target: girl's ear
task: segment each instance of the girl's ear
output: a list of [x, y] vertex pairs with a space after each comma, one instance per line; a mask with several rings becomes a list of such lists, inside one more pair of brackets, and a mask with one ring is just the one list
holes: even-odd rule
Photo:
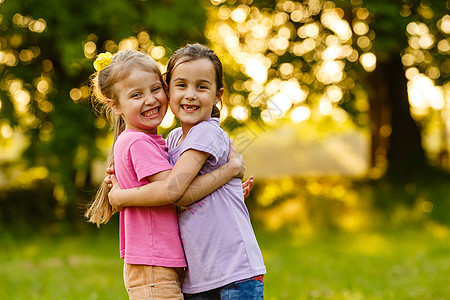
[[118, 101], [115, 101], [111, 99], [107, 99], [106, 101], [108, 106], [112, 109], [114, 113], [118, 116], [122, 115], [124, 113], [121, 110], [120, 105]]
[[221, 88], [221, 89], [217, 91], [215, 100], [214, 105], [215, 105], [219, 102], [220, 102], [224, 92], [224, 88]]

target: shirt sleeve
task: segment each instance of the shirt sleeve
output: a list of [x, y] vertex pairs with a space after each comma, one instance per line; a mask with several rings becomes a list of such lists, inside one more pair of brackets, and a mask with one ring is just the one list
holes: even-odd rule
[[133, 142], [130, 148], [130, 155], [131, 161], [139, 181], [147, 177], [172, 168], [168, 160], [167, 154], [159, 147], [157, 143], [149, 139], [138, 139]]
[[220, 128], [208, 122], [203, 122], [191, 128], [191, 129], [183, 143], [180, 146], [180, 157], [183, 152], [191, 149], [204, 152], [210, 154], [210, 156], [207, 161], [212, 165], [216, 165], [220, 157], [225, 154], [227, 150], [227, 146], [224, 142], [228, 143], [228, 139], [226, 142]]
[[182, 134], [182, 129], [179, 127], [174, 129], [168, 134], [166, 141], [168, 148], [169, 149], [174, 149], [177, 143]]

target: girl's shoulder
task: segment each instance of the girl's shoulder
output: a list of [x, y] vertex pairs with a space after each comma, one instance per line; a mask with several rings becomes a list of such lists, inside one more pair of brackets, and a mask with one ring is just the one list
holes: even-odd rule
[[126, 129], [118, 136], [118, 140], [119, 138], [122, 139], [133, 140], [144, 139], [149, 140], [158, 141], [163, 138], [159, 135], [149, 134], [138, 130], [130, 129]]
[[131, 130], [127, 129], [120, 133], [115, 144], [129, 144], [138, 139], [142, 138], [142, 132]]
[[189, 143], [208, 144], [219, 146], [224, 143], [224, 144], [228, 145], [228, 135], [220, 126], [219, 119], [215, 118], [210, 118], [210, 119], [202, 122], [193, 127], [189, 132], [186, 137], [185, 141], [189, 141]]
[[166, 143], [164, 139], [163, 139], [161, 135], [154, 135], [145, 133], [137, 130], [133, 130], [127, 129], [120, 134], [115, 144], [124, 144], [129, 146], [138, 144], [140, 145], [144, 144], [148, 144], [162, 149], [166, 148]]
[[202, 122], [201, 122], [192, 128], [191, 131], [199, 133], [204, 133], [206, 134], [211, 133], [224, 132], [224, 131], [220, 126], [220, 122], [218, 118], [211, 118], [207, 120]]
[[169, 148], [170, 149], [174, 148], [180, 138], [182, 134], [182, 129], [181, 127], [177, 127], [170, 132], [167, 137], [166, 142]]

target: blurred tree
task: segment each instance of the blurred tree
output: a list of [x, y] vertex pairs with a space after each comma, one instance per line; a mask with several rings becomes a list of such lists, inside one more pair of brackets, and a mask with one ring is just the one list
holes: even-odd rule
[[[440, 30], [439, 24], [448, 13], [450, 5], [450, 1], [435, 0], [427, 1], [408, 0], [400, 1], [366, 1], [350, 1], [354, 4], [359, 2], [359, 5], [352, 5], [353, 10], [359, 6], [366, 8], [370, 12], [369, 19], [369, 24], [375, 35], [372, 41], [372, 50], [377, 57], [377, 67], [366, 79], [370, 90], [369, 98], [372, 130], [372, 161], [376, 162], [379, 148], [383, 153], [383, 148], [387, 148], [388, 174], [395, 178], [408, 178], [412, 175], [420, 175], [428, 165], [422, 144], [420, 122], [416, 123], [411, 114], [407, 85], [408, 80], [405, 75], [405, 67], [417, 66], [421, 72], [427, 74], [427, 70], [437, 69], [440, 74], [431, 75], [439, 84], [443, 84], [448, 79], [449, 69], [443, 65], [448, 55], [448, 51], [440, 51], [437, 45], [439, 41], [448, 38], [448, 30]], [[409, 37], [414, 36], [416, 32], [408, 32], [407, 25], [423, 27], [423, 32], [417, 34], [423, 42], [414, 44]], [[388, 138], [387, 146], [383, 146], [383, 141]], [[405, 57], [408, 52], [411, 58]], [[354, 24], [355, 18], [350, 21]]]
[[[164, 66], [172, 50], [188, 41], [210, 42], [226, 66], [230, 94], [224, 115], [230, 115], [224, 123], [228, 129], [244, 125], [252, 118], [270, 125], [286, 117], [295, 122], [306, 120], [325, 120], [328, 129], [351, 118], [354, 123], [372, 132], [372, 176], [381, 176], [388, 165], [388, 173], [406, 177], [426, 167], [421, 131], [432, 122], [436, 114], [444, 128], [450, 114], [444, 111], [445, 101], [441, 87], [448, 88], [450, 32], [449, 0], [335, 0], [331, 1], [317, 0], [294, 1], [286, 0], [211, 0], [212, 6], [205, 1], [145, 0], [47, 0], [44, 5], [40, 0], [0, 0], [0, 147], [12, 143], [12, 139], [22, 135], [26, 137], [25, 158], [10, 167], [2, 166], [2, 172], [9, 172], [25, 163], [32, 168], [24, 176], [40, 179], [48, 176], [54, 185], [53, 195], [61, 204], [74, 201], [77, 189], [90, 189], [91, 165], [95, 157], [103, 157], [107, 125], [93, 114], [89, 106], [89, 76], [93, 73], [92, 61], [99, 52], [130, 48], [142, 48]], [[412, 98], [410, 90], [420, 82], [430, 87], [420, 92], [424, 99]], [[25, 178], [16, 184], [23, 186]]]
[[7, 134], [13, 132], [26, 136], [25, 156], [28, 166], [40, 166], [39, 170], [55, 184], [54, 195], [60, 203], [72, 202], [76, 194], [76, 187], [86, 190], [90, 187], [90, 170], [94, 157], [104, 157], [100, 137], [105, 136], [106, 124], [92, 113], [89, 103], [89, 77], [93, 72], [92, 62], [98, 53], [106, 50], [112, 52], [125, 48], [141, 48], [162, 63], [173, 49], [188, 41], [204, 41], [203, 30], [206, 17], [203, 7], [195, 0], [182, 1], [122, 0], [90, 0], [74, 1], [68, 0], [28, 1], [0, 0], [0, 128], [2, 145], [17, 135]]
[[[436, 0], [423, 1], [357, 0], [258, 1], [211, 1], [217, 8], [210, 16], [206, 34], [231, 70], [232, 77], [241, 71], [246, 77], [232, 84], [230, 91], [231, 117], [244, 123], [250, 116], [260, 116], [268, 124], [288, 116], [295, 122], [311, 119], [328, 119], [341, 124], [349, 115], [356, 124], [371, 130], [372, 151], [371, 156], [372, 169], [370, 174], [376, 178], [384, 174], [399, 178], [407, 178], [414, 174], [419, 174], [428, 167], [423, 147], [420, 127], [427, 119], [412, 118], [411, 109], [417, 110], [417, 106], [411, 107], [408, 97], [408, 81], [418, 74], [426, 77], [440, 98], [444, 99], [442, 89], [433, 85], [443, 85], [447, 82], [450, 71], [448, 58], [449, 48], [448, 36], [450, 29], [448, 12], [450, 1]], [[250, 112], [236, 110], [236, 106], [250, 107]], [[433, 112], [434, 106], [427, 104], [426, 108]], [[409, 79], [404, 75], [409, 71]]]

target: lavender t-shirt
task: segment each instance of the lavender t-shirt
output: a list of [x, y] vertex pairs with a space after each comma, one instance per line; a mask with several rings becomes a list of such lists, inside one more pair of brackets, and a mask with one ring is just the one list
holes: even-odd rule
[[[252, 228], [248, 211], [244, 203], [241, 179], [234, 178], [205, 198], [189, 206], [188, 209], [179, 213], [179, 220], [180, 232], [188, 266], [187, 272], [183, 284], [183, 292], [192, 294], [214, 289], [236, 281], [248, 278], [266, 273], [262, 255]], [[191, 128], [186, 137], [178, 146], [177, 144], [182, 134], [181, 128], [177, 128], [170, 133], [167, 139], [169, 158], [170, 163], [174, 165], [182, 153], [187, 150], [192, 149], [209, 153], [210, 157], [198, 173], [203, 174], [211, 172], [226, 163], [229, 151], [229, 136], [221, 129], [218, 118], [212, 118]]]

